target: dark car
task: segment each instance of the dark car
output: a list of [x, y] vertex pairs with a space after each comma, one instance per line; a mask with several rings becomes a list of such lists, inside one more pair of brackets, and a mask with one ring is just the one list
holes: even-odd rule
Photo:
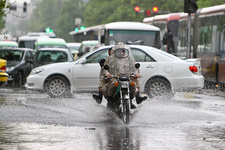
[[8, 77], [8, 84], [13, 84], [18, 87], [22, 87], [26, 82], [26, 78], [29, 74], [30, 72], [33, 68], [33, 60], [35, 52], [36, 51], [32, 49], [22, 48], [3, 48], [5, 49], [0, 49], [0, 58], [3, 59], [7, 60], [7, 63], [6, 72], [9, 76]]
[[48, 64], [62, 62], [70, 62], [74, 61], [73, 55], [72, 54], [68, 49], [60, 48], [42, 48], [38, 50], [37, 51], [34, 58], [34, 67], [36, 67]]

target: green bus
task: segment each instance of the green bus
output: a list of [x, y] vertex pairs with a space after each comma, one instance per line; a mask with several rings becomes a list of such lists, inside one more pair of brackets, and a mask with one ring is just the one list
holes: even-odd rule
[[37, 50], [41, 48], [66, 48], [67, 50], [67, 46], [65, 40], [61, 38], [51, 38], [47, 39], [38, 39], [35, 43], [35, 48], [33, 49]]

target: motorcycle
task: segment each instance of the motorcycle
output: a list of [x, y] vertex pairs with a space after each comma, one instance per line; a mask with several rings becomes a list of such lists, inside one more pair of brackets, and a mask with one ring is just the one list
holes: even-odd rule
[[111, 78], [115, 78], [117, 81], [115, 85], [117, 88], [115, 93], [113, 97], [114, 105], [116, 107], [112, 108], [115, 113], [117, 113], [122, 120], [125, 124], [129, 124], [132, 113], [131, 107], [130, 90], [130, 86], [135, 86], [135, 83], [133, 82], [130, 83], [130, 78], [138, 78], [134, 75], [130, 75], [132, 76], [126, 75], [122, 75], [116, 76], [112, 75]]

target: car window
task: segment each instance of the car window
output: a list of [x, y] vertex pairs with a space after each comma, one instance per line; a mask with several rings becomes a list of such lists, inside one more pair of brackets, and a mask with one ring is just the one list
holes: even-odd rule
[[[132, 48], [131, 51], [134, 58], [136, 62], [155, 62], [155, 60], [144, 52], [139, 49]], [[86, 62], [89, 63], [98, 63], [100, 59], [107, 58], [108, 56], [108, 49], [103, 49], [105, 50], [99, 51], [86, 58], [87, 59]]]
[[157, 50], [156, 52], [161, 54], [162, 55], [163, 55], [171, 59], [177, 60], [181, 60], [179, 57], [172, 55], [166, 52], [161, 50]]
[[64, 62], [68, 61], [68, 56], [66, 52], [60, 51], [40, 51], [37, 58], [37, 62], [42, 63], [57, 62]]
[[20, 41], [19, 43], [19, 47], [24, 48], [29, 48], [33, 49], [35, 44], [35, 41]]
[[32, 53], [28, 51], [26, 54], [25, 59], [26, 60], [33, 59], [33, 54]]
[[136, 62], [155, 62], [155, 60], [144, 52], [138, 49], [132, 48], [131, 51]]
[[0, 56], [1, 58], [6, 60], [9, 61], [21, 61], [23, 57], [24, 51], [12, 50], [1, 50], [0, 52]]
[[87, 59], [86, 62], [89, 63], [98, 63], [99, 61], [100, 60], [104, 58], [107, 58], [109, 56], [108, 53], [108, 49], [103, 49], [105, 50], [98, 51], [95, 53], [94, 53], [90, 56], [85, 59]]

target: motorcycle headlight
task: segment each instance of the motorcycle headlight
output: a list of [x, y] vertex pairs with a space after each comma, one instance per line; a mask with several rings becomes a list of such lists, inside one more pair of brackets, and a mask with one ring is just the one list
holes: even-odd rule
[[11, 67], [6, 67], [6, 72], [8, 72], [12, 71], [15, 67], [13, 66]]
[[127, 82], [121, 82], [121, 88], [125, 88], [129, 87], [129, 83]]
[[32, 70], [30, 74], [30, 75], [35, 74], [37, 74], [43, 72], [45, 70], [42, 68], [36, 68]]

